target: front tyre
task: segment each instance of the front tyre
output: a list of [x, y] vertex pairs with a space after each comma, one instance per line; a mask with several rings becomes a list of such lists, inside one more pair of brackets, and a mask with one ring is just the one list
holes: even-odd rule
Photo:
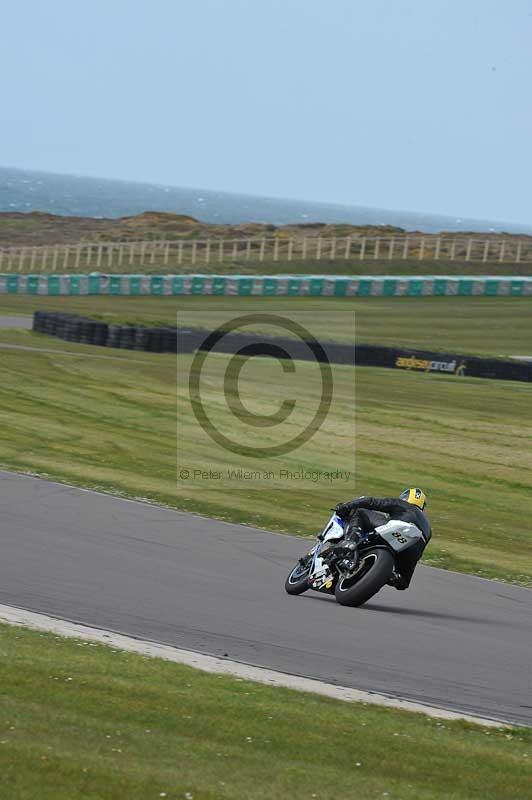
[[301, 594], [309, 588], [308, 579], [312, 562], [313, 560], [309, 559], [302, 564], [300, 561], [292, 570], [285, 581], [285, 589], [288, 594], [295, 595]]
[[376, 548], [362, 552], [355, 574], [347, 578], [340, 578], [335, 588], [335, 597], [340, 604], [353, 607], [362, 605], [379, 591], [388, 581], [392, 574], [395, 561], [394, 556], [385, 548]]

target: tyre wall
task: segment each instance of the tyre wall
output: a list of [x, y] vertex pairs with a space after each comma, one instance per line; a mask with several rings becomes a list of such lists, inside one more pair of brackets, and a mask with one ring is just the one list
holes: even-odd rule
[[[257, 346], [266, 355], [278, 352], [279, 347], [285, 349], [291, 358], [309, 360], [327, 360], [331, 363], [373, 367], [380, 367], [445, 374], [458, 378], [473, 377], [532, 382], [532, 364], [515, 360], [490, 359], [451, 353], [437, 353], [420, 350], [402, 349], [360, 344], [355, 345], [330, 342], [319, 342], [324, 347], [321, 355], [311, 346], [302, 341], [286, 337], [271, 337], [249, 333], [231, 333], [219, 337], [216, 346], [217, 351], [233, 354], [248, 346]], [[70, 314], [38, 311], [34, 313], [33, 331], [58, 337], [66, 341], [117, 348], [162, 353], [189, 353], [204, 349], [207, 337], [212, 342], [212, 332], [205, 330], [164, 327], [154, 328], [115, 325]], [[276, 345], [269, 354], [267, 344]]]

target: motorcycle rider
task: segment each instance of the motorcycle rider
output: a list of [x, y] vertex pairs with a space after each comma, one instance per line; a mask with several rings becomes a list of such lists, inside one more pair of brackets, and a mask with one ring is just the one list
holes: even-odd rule
[[388, 584], [402, 591], [408, 588], [416, 566], [432, 535], [430, 523], [424, 511], [427, 499], [425, 494], [418, 486], [404, 489], [397, 498], [391, 497], [380, 498], [368, 496], [363, 496], [345, 503], [339, 503], [335, 508], [336, 513], [346, 524], [344, 537], [340, 541], [329, 548], [329, 553], [334, 556], [342, 556], [344, 569], [354, 568], [356, 562], [354, 558], [358, 541], [363, 536], [389, 520], [399, 520], [416, 525], [424, 537], [396, 557], [396, 569]]

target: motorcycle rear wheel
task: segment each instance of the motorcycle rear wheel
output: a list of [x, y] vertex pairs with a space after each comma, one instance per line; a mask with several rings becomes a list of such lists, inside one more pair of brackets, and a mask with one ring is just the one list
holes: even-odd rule
[[361, 553], [358, 567], [354, 575], [348, 578], [340, 578], [335, 588], [335, 596], [338, 603], [347, 606], [355, 607], [360, 606], [377, 593], [389, 580], [393, 571], [395, 560], [393, 555], [387, 550], [383, 548], [375, 548]]

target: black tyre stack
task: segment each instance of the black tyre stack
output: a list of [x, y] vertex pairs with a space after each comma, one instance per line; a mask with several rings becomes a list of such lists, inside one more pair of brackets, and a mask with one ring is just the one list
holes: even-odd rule
[[135, 350], [144, 351], [148, 350], [148, 344], [150, 337], [151, 331], [147, 328], [141, 328], [139, 327], [135, 329], [134, 348]]
[[120, 347], [124, 349], [134, 349], [135, 344], [135, 340], [136, 328], [132, 326], [122, 326], [121, 330], [120, 343]]
[[57, 312], [35, 311], [33, 319], [33, 330], [60, 338], [70, 342], [159, 353], [192, 352], [198, 345], [199, 340], [195, 333], [187, 331], [183, 332], [171, 327], [148, 328], [129, 325], [114, 325], [71, 314]]
[[65, 320], [64, 330], [64, 334], [58, 333], [56, 334], [67, 341], [72, 342], [80, 342], [82, 334], [82, 320], [72, 316]]
[[92, 340], [94, 335], [93, 327], [94, 323], [87, 319], [80, 319], [79, 339], [80, 343], [87, 344], [92, 344]]
[[33, 320], [32, 329], [34, 332], [47, 333], [45, 329], [47, 321], [47, 316], [46, 312], [40, 311], [36, 311], [33, 316]]
[[158, 353], [162, 352], [162, 329], [158, 328], [150, 328], [150, 334], [148, 342], [148, 351]]
[[106, 342], [106, 346], [111, 347], [119, 348], [120, 347], [122, 327], [117, 325], [108, 325], [108, 334]]
[[107, 342], [108, 334], [108, 324], [101, 322], [93, 322], [93, 337], [92, 344], [99, 346], [106, 346]]

